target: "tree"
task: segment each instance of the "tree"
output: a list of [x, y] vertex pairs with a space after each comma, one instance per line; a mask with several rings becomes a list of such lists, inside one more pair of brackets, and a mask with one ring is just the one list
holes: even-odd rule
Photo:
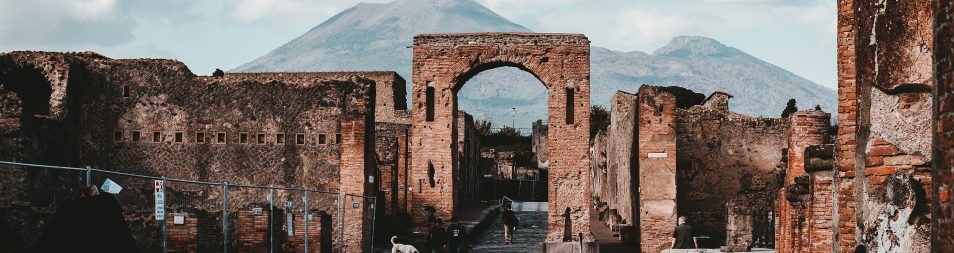
[[798, 109], [796, 105], [796, 100], [794, 99], [790, 99], [788, 102], [786, 107], [783, 111], [781, 115], [782, 118], [785, 118], [789, 116], [790, 114], [798, 111]]
[[610, 113], [603, 107], [599, 105], [591, 105], [590, 126], [590, 139], [594, 138], [596, 134], [600, 131], [606, 131], [610, 123]]
[[494, 134], [503, 137], [521, 137], [521, 136], [520, 132], [516, 129], [510, 126], [504, 126], [503, 128], [499, 129], [499, 131]]
[[223, 70], [217, 68], [213, 73], [212, 76], [215, 77], [223, 77], [225, 73], [224, 72]]
[[492, 124], [490, 121], [486, 120], [481, 120], [479, 119], [474, 122], [475, 124], [476, 132], [477, 132], [479, 136], [488, 136], [493, 133], [492, 132]]

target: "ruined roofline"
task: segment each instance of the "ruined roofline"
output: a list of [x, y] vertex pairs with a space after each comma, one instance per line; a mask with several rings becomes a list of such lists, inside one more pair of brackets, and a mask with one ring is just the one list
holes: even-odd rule
[[718, 91], [715, 91], [708, 96], [706, 98], [703, 102], [702, 104], [706, 104], [707, 103], [717, 95], [724, 95], [728, 97], [729, 99], [734, 98], [734, 96], [728, 92], [720, 91], [716, 90]]
[[152, 58], [111, 58], [93, 51], [58, 52], [56, 51], [14, 51], [0, 54], [0, 57], [7, 56], [21, 60], [48, 61], [55, 57], [59, 57], [63, 59], [70, 60], [87, 62], [100, 61], [105, 61], [119, 63], [156, 63], [166, 65], [175, 65], [181, 68], [188, 69], [186, 65], [182, 62], [174, 59]]
[[422, 34], [416, 35], [413, 39], [413, 46], [484, 46], [517, 45], [590, 45], [589, 39], [584, 34], [564, 33], [543, 33], [521, 32], [479, 32], [477, 33], [456, 33], [434, 34]]
[[[23, 61], [44, 61], [57, 60], [55, 58], [71, 61], [93, 62], [94, 61], [104, 61], [117, 64], [127, 64], [150, 63], [164, 65], [172, 65], [184, 70], [188, 70], [188, 73], [200, 79], [209, 78], [213, 77], [209, 75], [198, 75], [192, 72], [185, 63], [173, 59], [151, 58], [111, 58], [92, 51], [78, 52], [29, 51], [11, 51], [13, 52], [0, 53], [0, 57], [9, 57]], [[276, 77], [323, 78], [327, 78], [333, 80], [345, 80], [341, 77], [359, 76], [370, 78], [390, 78], [399, 83], [406, 83], [406, 80], [395, 71], [316, 71], [314, 72], [228, 72], [225, 77], [234, 76], [239, 76], [261, 78]]]

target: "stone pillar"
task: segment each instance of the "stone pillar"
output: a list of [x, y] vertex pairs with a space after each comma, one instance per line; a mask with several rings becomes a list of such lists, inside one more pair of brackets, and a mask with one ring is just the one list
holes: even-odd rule
[[937, 1], [938, 8], [935, 18], [935, 52], [934, 56], [935, 84], [935, 122], [936, 126], [935, 141], [936, 170], [934, 193], [936, 197], [934, 203], [935, 222], [933, 237], [934, 252], [954, 252], [954, 200], [951, 199], [954, 195], [954, 46], [954, 4], [950, 1]]
[[676, 117], [676, 101], [675, 96], [656, 87], [642, 86], [639, 91], [637, 112], [638, 127], [637, 132], [638, 148], [637, 163], [638, 169], [639, 219], [637, 226], [640, 230], [640, 245], [642, 252], [657, 252], [670, 247], [673, 230], [677, 224], [676, 187], [676, 135], [675, 131]]
[[834, 198], [837, 215], [834, 217], [838, 232], [834, 239], [838, 242], [837, 252], [853, 252], [856, 243], [855, 192], [856, 157], [857, 111], [858, 103], [857, 94], [855, 58], [855, 22], [853, 5], [854, 1], [850, 0], [838, 0], [838, 33], [837, 37], [838, 99], [838, 127], [836, 151], [837, 167], [835, 174], [835, 182], [837, 189], [837, 193]]
[[829, 143], [830, 114], [820, 111], [811, 110], [795, 112], [789, 115], [788, 146], [788, 152], [787, 157], [788, 165], [783, 187], [778, 201], [779, 225], [779, 231], [776, 240], [776, 249], [780, 252], [804, 252], [810, 250], [810, 242], [814, 239], [810, 237], [812, 199], [804, 195], [811, 193], [812, 187], [817, 187], [824, 191], [826, 186], [829, 192], [831, 182], [830, 175], [827, 183], [819, 181], [817, 185], [812, 182], [805, 169], [805, 151], [808, 146]]
[[347, 117], [342, 119], [340, 128], [342, 136], [340, 167], [341, 213], [344, 221], [343, 228], [342, 249], [346, 252], [362, 252], [368, 247], [371, 228], [370, 223], [371, 216], [370, 202], [362, 198], [345, 195], [346, 194], [365, 196], [372, 195], [371, 185], [368, 181], [369, 171], [374, 168], [374, 159], [367, 159], [374, 154], [373, 147], [373, 128], [370, 132], [364, 118]]
[[607, 178], [608, 196], [604, 196], [609, 206], [610, 214], [617, 217], [609, 217], [608, 223], [615, 232], [619, 226], [633, 226], [636, 216], [634, 205], [639, 202], [634, 193], [639, 179], [634, 173], [636, 164], [634, 157], [638, 151], [634, 145], [636, 134], [637, 95], [617, 91], [612, 98], [610, 108], [612, 120], [607, 130], [607, 170], [609, 175]]

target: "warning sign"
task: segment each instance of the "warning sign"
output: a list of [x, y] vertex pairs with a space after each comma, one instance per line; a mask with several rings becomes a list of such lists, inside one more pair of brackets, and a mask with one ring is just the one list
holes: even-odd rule
[[155, 220], [164, 220], [165, 213], [164, 206], [164, 189], [163, 180], [154, 180], [155, 206]]

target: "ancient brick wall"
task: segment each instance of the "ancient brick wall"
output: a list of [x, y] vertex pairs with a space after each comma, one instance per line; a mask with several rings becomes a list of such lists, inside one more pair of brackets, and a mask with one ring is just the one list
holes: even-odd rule
[[[414, 102], [412, 142], [414, 180], [421, 184], [414, 197], [414, 212], [425, 213], [427, 208], [433, 208], [437, 217], [447, 220], [455, 210], [458, 200], [454, 199], [453, 164], [457, 155], [452, 147], [457, 105], [456, 91], [469, 79], [483, 70], [505, 66], [517, 67], [532, 73], [547, 87], [550, 107], [548, 124], [549, 166], [549, 220], [547, 241], [562, 241], [581, 232], [589, 239], [590, 180], [584, 170], [589, 168], [588, 146], [589, 106], [589, 41], [584, 35], [572, 34], [489, 33], [417, 35], [414, 39], [413, 58]], [[426, 218], [415, 218], [415, 223], [422, 226], [427, 222]]]
[[[375, 81], [364, 76], [398, 77], [391, 72], [309, 73], [237, 73], [219, 77], [196, 77], [181, 63], [169, 60], [115, 60], [92, 54], [16, 52], [0, 55], [0, 80], [5, 100], [26, 101], [30, 103], [3, 107], [5, 111], [49, 116], [13, 122], [10, 112], [4, 114], [3, 134], [19, 136], [0, 145], [2, 159], [76, 166], [86, 165], [125, 172], [207, 181], [227, 181], [232, 183], [297, 187], [333, 191], [346, 188], [342, 184], [363, 184], [367, 175], [353, 177], [357, 182], [343, 181], [339, 175], [347, 163], [357, 163], [351, 168], [366, 175], [373, 167], [373, 158], [364, 159], [364, 154], [374, 154], [362, 144], [373, 141], [373, 129], [361, 129], [359, 137], [366, 138], [352, 153], [361, 155], [353, 158], [345, 154], [342, 139], [354, 135], [342, 127], [346, 119], [373, 128], [375, 105]], [[171, 210], [200, 201], [214, 203], [221, 200], [218, 191], [202, 191], [201, 187], [181, 185], [169, 191], [185, 193], [170, 201], [167, 208]], [[150, 212], [152, 202], [124, 193], [123, 204], [137, 212]], [[230, 196], [230, 204], [240, 206], [263, 201], [264, 197], [237, 191]], [[24, 131], [37, 124], [48, 125], [50, 140], [39, 141], [36, 135]], [[333, 198], [315, 198], [315, 205], [325, 209], [334, 209]], [[78, 177], [56, 184], [65, 189], [79, 184]], [[122, 185], [134, 187], [139, 183], [123, 178], [112, 178]], [[22, 146], [25, 140], [55, 147]], [[24, 90], [24, 87], [40, 87], [39, 91]], [[349, 193], [370, 194], [369, 190]], [[20, 196], [12, 190], [7, 196]]]
[[458, 117], [456, 130], [457, 132], [457, 145], [458, 159], [456, 168], [455, 179], [459, 184], [460, 188], [458, 198], [473, 199], [477, 199], [477, 185], [482, 177], [478, 165], [480, 158], [480, 151], [479, 136], [472, 116], [462, 111], [458, 111]]
[[932, 245], [934, 245], [934, 252], [954, 252], [954, 198], [954, 145], [954, 57], [954, 28], [954, 4], [950, 1], [937, 1], [938, 8], [935, 17], [934, 65], [935, 75], [935, 122], [937, 131], [935, 135], [936, 176], [933, 181], [935, 185], [934, 190], [935, 199], [933, 212], [935, 222]]
[[643, 85], [639, 90], [636, 110], [638, 150], [637, 154], [638, 178], [637, 184], [639, 196], [639, 221], [635, 225], [640, 228], [640, 246], [643, 252], [658, 252], [671, 246], [672, 231], [676, 223], [677, 215], [676, 154], [676, 100], [675, 96], [656, 87]]
[[855, 239], [869, 251], [885, 251], [926, 252], [930, 250], [930, 235], [932, 190], [931, 169], [934, 158], [932, 150], [933, 101], [932, 90], [934, 86], [933, 69], [934, 0], [907, 1], [855, 2], [855, 40], [856, 74], [858, 106], [855, 162], [859, 164], [856, 173], [856, 213], [858, 232]]
[[532, 129], [531, 140], [533, 156], [532, 158], [532, 162], [535, 162], [537, 167], [545, 170], [548, 166], [548, 148], [547, 143], [548, 135], [547, 126], [542, 120], [538, 120], [532, 123]]
[[608, 206], [603, 198], [608, 195], [609, 189], [605, 182], [608, 180], [607, 167], [607, 146], [606, 133], [603, 131], [599, 131], [591, 141], [590, 150], [591, 163], [592, 193], [595, 211], [598, 213], [598, 218], [605, 221], [606, 215], [608, 211]]
[[[683, 109], [676, 109], [677, 156], [678, 214], [688, 218], [699, 233], [711, 236], [715, 242], [723, 242], [727, 237], [726, 223], [729, 212], [738, 215], [749, 215], [755, 212], [765, 212], [774, 210], [776, 194], [780, 186], [777, 180], [783, 169], [783, 150], [787, 145], [786, 133], [788, 126], [784, 119], [774, 118], [756, 118], [728, 111], [728, 105], [731, 95], [721, 92], [717, 92], [710, 95], [702, 104]], [[725, 204], [733, 203], [731, 208]]]
[[837, 242], [836, 252], [853, 252], [856, 242], [856, 217], [855, 213], [856, 167], [862, 164], [855, 162], [857, 150], [856, 137], [858, 130], [858, 103], [855, 60], [855, 29], [854, 0], [838, 0], [838, 35], [837, 40], [838, 95], [838, 128], [836, 148], [837, 169], [835, 175], [837, 193], [834, 197], [835, 208], [837, 214], [834, 218], [837, 228], [834, 240]]
[[607, 130], [606, 154], [607, 174], [612, 176], [606, 177], [607, 194], [603, 199], [608, 205], [609, 213], [607, 224], [612, 227], [620, 225], [634, 225], [637, 216], [635, 205], [639, 201], [635, 195], [638, 179], [637, 174], [638, 170], [635, 157], [638, 152], [635, 145], [636, 139], [637, 95], [623, 92], [618, 90], [611, 99], [610, 106], [610, 116], [612, 120]]
[[363, 72], [361, 76], [373, 80], [375, 83], [375, 121], [382, 123], [395, 123], [410, 124], [408, 117], [402, 117], [402, 111], [407, 111], [406, 92], [406, 81], [399, 75], [395, 72], [385, 72]]

